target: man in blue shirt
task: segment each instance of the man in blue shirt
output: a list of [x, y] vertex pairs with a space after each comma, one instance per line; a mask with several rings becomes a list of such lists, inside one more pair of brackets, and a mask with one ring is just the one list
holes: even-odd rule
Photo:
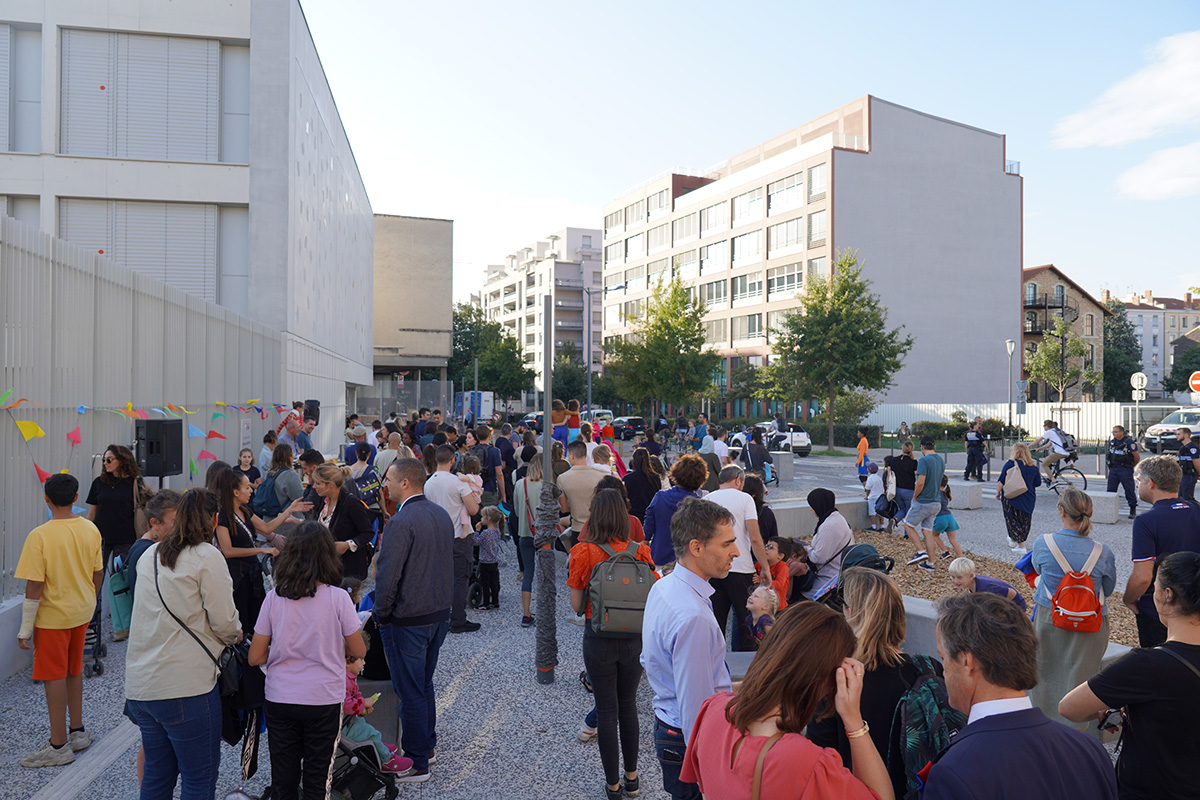
[[1197, 481], [1197, 474], [1200, 470], [1200, 446], [1193, 440], [1191, 428], [1182, 427], [1177, 430], [1177, 438], [1181, 444], [1177, 456], [1182, 472], [1179, 494], [1180, 497], [1194, 504], [1196, 503], [1195, 494], [1195, 488]]
[[704, 438], [708, 435], [708, 420], [706, 414], [699, 412], [691, 441], [692, 450], [698, 450], [703, 443]]
[[[921, 440], [922, 457], [918, 460], [913, 500], [904, 521], [906, 533], [916, 549], [916, 553], [907, 563], [911, 565], [916, 564], [921, 570], [934, 571], [928, 559], [928, 553], [933, 551], [933, 529], [934, 521], [941, 509], [940, 497], [942, 477], [945, 471], [945, 463], [942, 457], [935, 452], [935, 440], [930, 436], [924, 436]], [[922, 534], [927, 546], [923, 549]]]
[[967, 463], [963, 481], [969, 481], [973, 474], [978, 482], [983, 482], [982, 469], [984, 462], [984, 446], [985, 442], [982, 430], [982, 422], [977, 419], [965, 433]]
[[1134, 468], [1140, 459], [1140, 453], [1136, 441], [1127, 435], [1126, 429], [1120, 425], [1115, 425], [1112, 430], [1113, 437], [1108, 444], [1106, 459], [1109, 470], [1106, 492], [1115, 492], [1119, 484], [1123, 488], [1129, 507], [1129, 519], [1136, 518], [1137, 494], [1134, 482]]
[[301, 454], [310, 450], [314, 449], [312, 441], [310, 437], [317, 423], [315, 419], [310, 416], [306, 416], [300, 430], [295, 436], [295, 440]]
[[1160, 620], [1153, 599], [1153, 589], [1158, 563], [1169, 554], [1182, 551], [1200, 551], [1200, 509], [1178, 497], [1181, 471], [1176, 458], [1164, 455], [1142, 459], [1134, 470], [1140, 498], [1152, 505], [1151, 509], [1134, 520], [1131, 546], [1133, 570], [1125, 588], [1124, 601], [1136, 616], [1140, 647], [1154, 647], [1166, 641], [1167, 629]]
[[722, 506], [708, 500], [688, 498], [682, 502], [671, 521], [670, 532], [677, 564], [674, 570], [651, 587], [644, 615], [641, 662], [655, 696], [653, 702], [656, 720], [653, 739], [662, 770], [664, 789], [675, 800], [689, 800], [700, 797], [698, 784], [680, 782], [679, 777], [691, 730], [702, 703], [713, 694], [731, 689], [730, 674], [725, 659], [725, 639], [715, 620], [710, 597], [715, 591], [708, 581], [728, 576], [733, 559], [738, 556], [733, 515]]

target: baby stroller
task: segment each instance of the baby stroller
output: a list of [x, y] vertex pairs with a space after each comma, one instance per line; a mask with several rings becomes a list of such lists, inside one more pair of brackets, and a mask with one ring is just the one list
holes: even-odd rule
[[468, 581], [469, 586], [467, 600], [470, 607], [474, 609], [480, 609], [483, 603], [483, 590], [480, 578], [479, 559], [479, 546], [473, 547], [473, 556]]
[[855, 567], [859, 567], [876, 570], [888, 575], [894, 567], [895, 561], [890, 557], [880, 555], [873, 545], [865, 543], [847, 545], [841, 552], [842, 562], [839, 574], [822, 586], [813, 597], [814, 601], [824, 604], [837, 611], [844, 612], [845, 607], [841, 584], [841, 577], [845, 570]]
[[86, 661], [84, 671], [85, 677], [100, 676], [104, 674], [104, 665], [102, 660], [107, 656], [107, 645], [102, 638], [102, 605], [98, 598], [93, 616], [85, 633], [84, 650]]
[[378, 753], [371, 742], [356, 742], [341, 736], [334, 761], [331, 786], [333, 791], [331, 797], [343, 800], [371, 800], [382, 789], [387, 800], [393, 800], [400, 794], [393, 775], [383, 772]]

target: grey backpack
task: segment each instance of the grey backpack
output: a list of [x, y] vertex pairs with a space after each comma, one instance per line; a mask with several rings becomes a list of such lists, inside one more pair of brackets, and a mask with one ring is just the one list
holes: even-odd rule
[[599, 545], [610, 557], [594, 567], [589, 584], [588, 598], [592, 609], [591, 624], [593, 632], [601, 637], [622, 638], [633, 638], [641, 635], [647, 598], [655, 579], [653, 566], [636, 558], [639, 544], [630, 540], [625, 550], [615, 551], [607, 544]]

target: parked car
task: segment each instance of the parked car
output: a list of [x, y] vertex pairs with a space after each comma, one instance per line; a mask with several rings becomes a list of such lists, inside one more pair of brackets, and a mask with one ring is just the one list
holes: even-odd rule
[[609, 409], [598, 408], [588, 411], [581, 412], [581, 421], [587, 421], [592, 422], [594, 426], [598, 425], [602, 425], [604, 421], [611, 421], [614, 417], [613, 412]]
[[646, 433], [646, 425], [645, 421], [642, 417], [632, 416], [630, 417], [621, 417], [617, 418], [613, 421], [614, 437], [620, 440], [631, 440], [637, 435]]
[[[763, 431], [763, 442], [771, 449], [779, 449], [788, 450], [801, 457], [806, 457], [812, 452], [812, 444], [810, 436], [804, 428], [794, 423], [789, 423], [789, 434], [782, 441], [773, 444], [771, 438], [774, 434], [770, 432], [772, 420], [758, 422], [755, 426]], [[729, 436], [729, 446], [739, 448], [744, 447], [747, 436], [746, 432], [740, 431]]]
[[1156, 424], [1149, 427], [1144, 435], [1142, 445], [1145, 451], [1158, 454], [1168, 451], [1175, 452], [1179, 450], [1180, 444], [1176, 436], [1176, 431], [1181, 427], [1189, 427], [1194, 433], [1200, 430], [1200, 406], [1191, 408], [1182, 408], [1172, 413]]
[[528, 413], [520, 422], [530, 429], [537, 433], [541, 433], [544, 412]]

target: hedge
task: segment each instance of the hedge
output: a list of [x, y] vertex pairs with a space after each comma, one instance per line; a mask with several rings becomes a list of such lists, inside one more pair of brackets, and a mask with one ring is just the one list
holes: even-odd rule
[[[971, 423], [966, 422], [962, 423], [950, 421], [918, 421], [909, 426], [914, 438], [919, 438], [925, 435], [929, 435], [940, 441], [948, 433], [948, 438], [955, 441], [963, 439]], [[996, 418], [988, 418], [983, 420], [983, 436], [996, 440], [1002, 439], [1006, 425], [1005, 421]], [[1018, 428], [1018, 438], [1028, 438], [1028, 432], [1022, 428]]]

